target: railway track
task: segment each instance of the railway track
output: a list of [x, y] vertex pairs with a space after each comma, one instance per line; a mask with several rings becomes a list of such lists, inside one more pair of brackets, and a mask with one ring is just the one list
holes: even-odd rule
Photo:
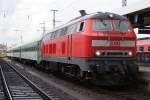
[[0, 75], [0, 100], [5, 100], [5, 96], [3, 86], [1, 79], [2, 81], [2, 77]]
[[[52, 77], [50, 76], [46, 77], [42, 77], [43, 73], [42, 75], [43, 72], [37, 72], [38, 75], [40, 75], [42, 80], [39, 78], [35, 77], [36, 73], [36, 71], [34, 74], [34, 70], [31, 69], [26, 66], [26, 72], [23, 67], [23, 66], [18, 67], [13, 64], [12, 64], [8, 62], [8, 64], [12, 65], [15, 68], [20, 72], [30, 79], [39, 86], [48, 94], [54, 98], [52, 99], [58, 100], [70, 100], [70, 99], [71, 98], [75, 98], [71, 100], [100, 100], [100, 98], [103, 100], [149, 100], [150, 96], [146, 91], [142, 91], [135, 86], [135, 89], [134, 87], [130, 89], [130, 86], [129, 89], [121, 89], [117, 88], [117, 90], [114, 86], [114, 88], [102, 87], [93, 86], [92, 84], [81, 84], [73, 80], [71, 80], [68, 78], [61, 76], [59, 77], [58, 75], [58, 79], [53, 79], [57, 77]], [[68, 93], [69, 95], [68, 94], [69, 99], [59, 99], [55, 98], [57, 97], [55, 96], [59, 94], [58, 98], [63, 97], [64, 97], [64, 93], [62, 96], [60, 92], [61, 90], [64, 92]], [[56, 91], [56, 89], [51, 87], [51, 86], [55, 84], [57, 88], [60, 86], [59, 92]], [[51, 80], [55, 82], [57, 83], [51, 84], [53, 83], [47, 84], [48, 81], [43, 80], [43, 79], [47, 78], [45, 79], [47, 80]], [[60, 77], [64, 79], [63, 80], [59, 80]], [[32, 73], [33, 75], [29, 74]], [[44, 75], [46, 75], [45, 72]], [[69, 83], [67, 82], [68, 80], [69, 82]], [[71, 81], [71, 85], [70, 82], [70, 81]], [[50, 77], [50, 79], [48, 78]], [[73, 81], [73, 85], [72, 83]], [[126, 88], [125, 86], [124, 88]], [[68, 92], [69, 90], [69, 94]], [[28, 71], [29, 70], [31, 71]], [[81, 95], [83, 96], [80, 96]], [[87, 99], [88, 98], [90, 99]]]
[[41, 89], [40, 89], [28, 79], [24, 76], [11, 66], [4, 61], [0, 61], [0, 75], [1, 73], [0, 77], [1, 81], [0, 82], [0, 100], [52, 100], [52, 98], [48, 96], [45, 92], [41, 91]]

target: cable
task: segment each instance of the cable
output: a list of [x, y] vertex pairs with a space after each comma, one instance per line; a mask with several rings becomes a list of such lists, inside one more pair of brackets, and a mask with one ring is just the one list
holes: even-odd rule
[[75, 0], [73, 1], [61, 10], [58, 10], [62, 12], [63, 11], [67, 8], [71, 6], [77, 2], [79, 0]]

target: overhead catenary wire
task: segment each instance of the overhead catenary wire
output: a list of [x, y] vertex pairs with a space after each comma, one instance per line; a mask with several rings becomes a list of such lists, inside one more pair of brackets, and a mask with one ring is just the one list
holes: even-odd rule
[[62, 11], [60, 12], [64, 11], [69, 7], [70, 7], [78, 2], [78, 0], [74, 0], [66, 6], [60, 10], [58, 11]]

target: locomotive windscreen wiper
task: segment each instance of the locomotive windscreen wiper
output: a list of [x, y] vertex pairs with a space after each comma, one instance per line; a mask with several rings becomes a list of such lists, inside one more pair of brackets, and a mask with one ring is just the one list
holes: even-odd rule
[[131, 30], [128, 22], [124, 20], [114, 20], [115, 31], [124, 32], [131, 32]]
[[99, 31], [112, 31], [112, 24], [110, 20], [108, 20], [96, 19], [94, 22], [93, 26], [94, 30]]
[[120, 29], [121, 21], [120, 19], [118, 25]]
[[107, 25], [104, 21], [105, 20], [100, 20], [104, 26], [108, 26]]

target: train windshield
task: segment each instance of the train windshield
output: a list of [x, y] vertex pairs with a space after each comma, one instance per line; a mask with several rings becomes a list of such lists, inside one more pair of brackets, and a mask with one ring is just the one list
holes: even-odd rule
[[114, 20], [114, 25], [115, 31], [124, 32], [131, 32], [131, 27], [129, 25], [128, 21], [116, 20]]
[[128, 22], [129, 21], [123, 20], [114, 20], [110, 21], [112, 20], [106, 20], [96, 19], [94, 20], [93, 29], [96, 31], [113, 31], [114, 30], [120, 32], [131, 32], [132, 30]]
[[94, 19], [94, 23], [93, 27], [95, 31], [112, 31], [112, 24], [110, 20], [104, 20], [96, 19], [95, 21]]

